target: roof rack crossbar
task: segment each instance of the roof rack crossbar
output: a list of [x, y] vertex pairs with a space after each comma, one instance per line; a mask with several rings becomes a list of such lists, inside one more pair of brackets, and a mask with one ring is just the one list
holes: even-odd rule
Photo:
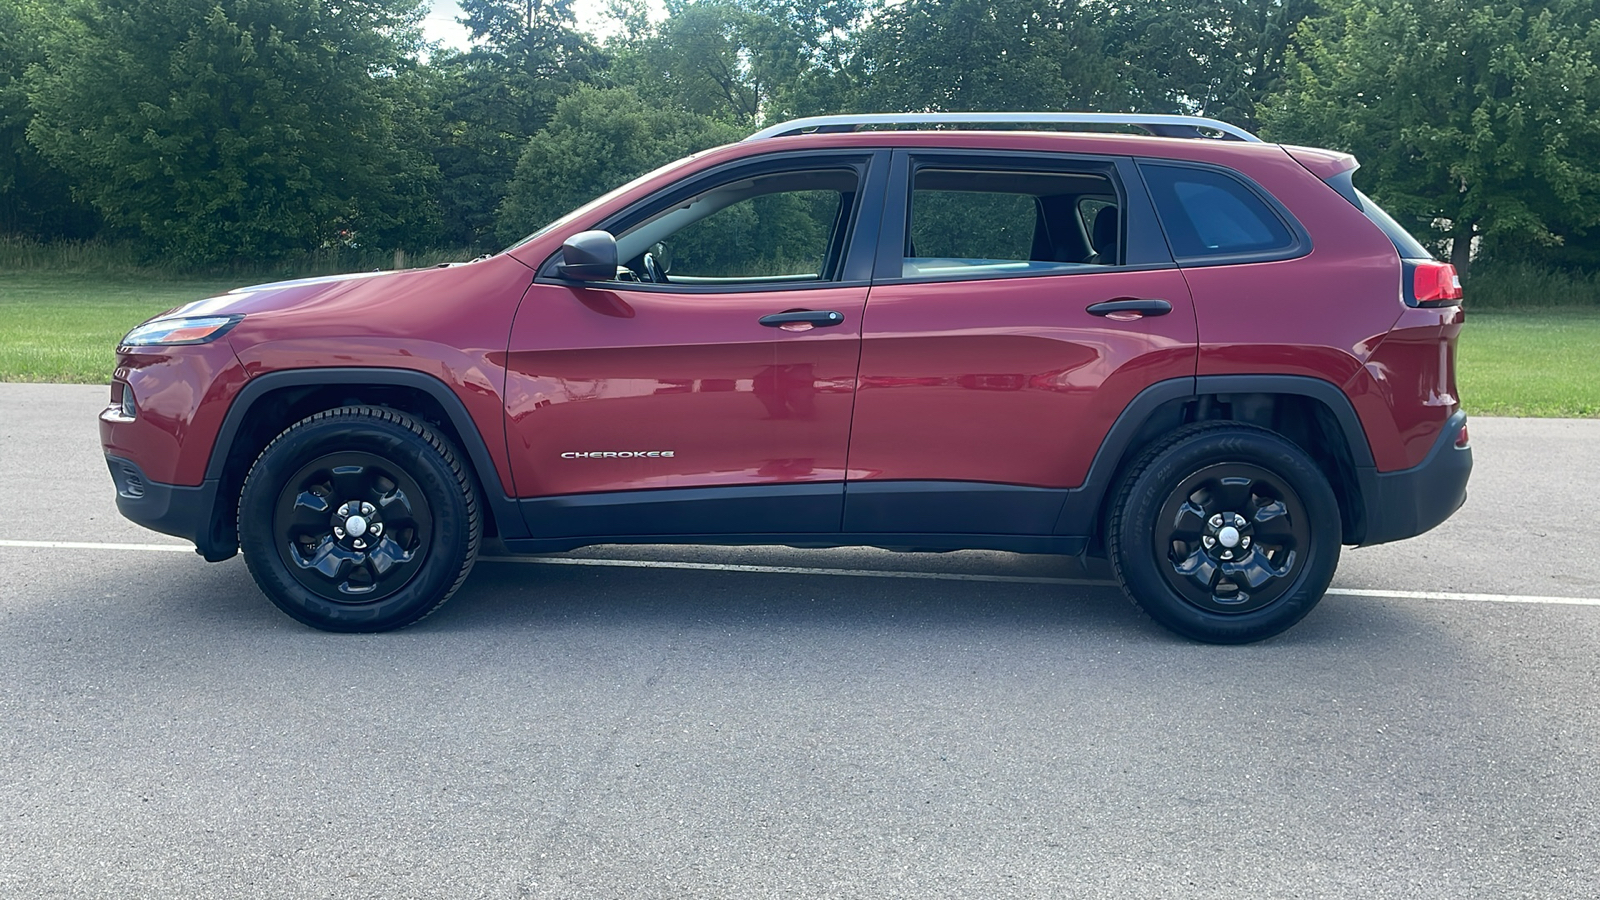
[[830, 133], [854, 131], [871, 125], [957, 124], [1069, 124], [1125, 125], [1142, 128], [1152, 135], [1167, 137], [1202, 138], [1212, 131], [1225, 140], [1261, 142], [1260, 138], [1245, 130], [1219, 120], [1196, 116], [1156, 114], [1065, 112], [1039, 112], [1027, 113], [983, 112], [947, 113], [890, 113], [831, 115], [802, 118], [767, 127], [751, 135], [745, 140], [750, 141], [809, 133]]

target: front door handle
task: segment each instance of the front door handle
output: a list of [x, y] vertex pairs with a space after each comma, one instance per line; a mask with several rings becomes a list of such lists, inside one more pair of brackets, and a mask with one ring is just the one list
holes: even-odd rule
[[828, 327], [843, 324], [845, 317], [841, 312], [825, 310], [790, 310], [784, 312], [763, 316], [758, 321], [763, 326], [784, 328], [786, 330], [807, 330], [811, 327]]
[[1136, 298], [1126, 297], [1096, 303], [1088, 306], [1085, 311], [1098, 316], [1109, 316], [1115, 318], [1132, 318], [1142, 316], [1157, 316], [1169, 314], [1172, 309], [1170, 302], [1156, 298]]

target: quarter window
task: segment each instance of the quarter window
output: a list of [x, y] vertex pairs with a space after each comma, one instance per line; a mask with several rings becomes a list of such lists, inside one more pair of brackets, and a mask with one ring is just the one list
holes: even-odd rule
[[1295, 248], [1298, 242], [1292, 232], [1255, 192], [1233, 177], [1218, 171], [1190, 167], [1140, 164], [1175, 258], [1179, 260], [1228, 256], [1273, 254]]

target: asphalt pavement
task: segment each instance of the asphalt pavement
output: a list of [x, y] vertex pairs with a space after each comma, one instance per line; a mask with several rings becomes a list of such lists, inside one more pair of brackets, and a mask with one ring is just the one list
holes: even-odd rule
[[0, 691], [0, 897], [1248, 897], [1600, 897], [1600, 663], [1600, 421], [1473, 419], [1476, 465], [1467, 506], [1438, 530], [1407, 542], [1346, 552], [1331, 596], [1285, 636], [1247, 647], [1204, 647], [1168, 635], [1072, 559], [977, 552], [914, 556], [867, 549], [596, 547], [541, 562], [483, 561], [450, 605], [411, 630], [343, 637], [300, 627], [260, 596], [239, 559], [213, 565], [118, 517], [94, 430], [105, 387], [0, 384]]

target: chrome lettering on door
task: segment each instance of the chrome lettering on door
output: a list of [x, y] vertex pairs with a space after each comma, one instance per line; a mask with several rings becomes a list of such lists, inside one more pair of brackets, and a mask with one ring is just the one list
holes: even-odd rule
[[643, 458], [675, 458], [675, 450], [654, 450], [652, 451], [570, 451], [559, 454], [564, 459], [620, 459]]

